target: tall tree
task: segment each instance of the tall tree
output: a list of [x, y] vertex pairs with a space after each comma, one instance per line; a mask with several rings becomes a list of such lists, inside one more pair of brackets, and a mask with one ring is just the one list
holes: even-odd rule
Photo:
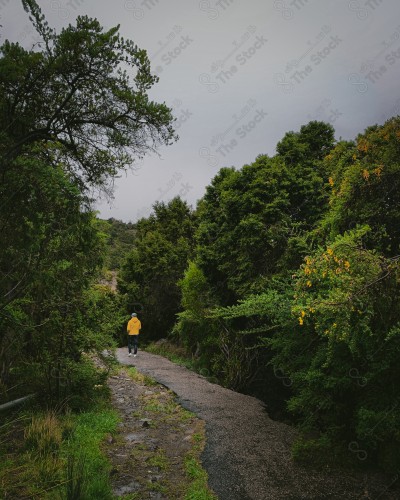
[[76, 19], [76, 26], [70, 25], [57, 34], [47, 23], [35, 0], [22, 0], [23, 4], [41, 38], [40, 51], [26, 50], [17, 43], [5, 42], [0, 49], [0, 80], [1, 170], [13, 168], [13, 159], [35, 146], [35, 152], [52, 164], [63, 161], [73, 179], [80, 182], [81, 188], [93, 185], [105, 186], [109, 176], [114, 176], [120, 168], [125, 168], [159, 144], [169, 144], [176, 139], [172, 124], [173, 119], [170, 110], [166, 105], [150, 101], [148, 91], [159, 79], [151, 74], [147, 53], [132, 42], [121, 37], [118, 26], [105, 32], [96, 19], [80, 16]]
[[239, 170], [223, 168], [212, 181], [198, 207], [199, 227], [196, 235], [198, 242], [197, 261], [223, 305], [229, 305], [251, 293], [261, 291], [274, 274], [287, 274], [289, 268], [294, 271], [307, 251], [305, 236], [328, 209], [328, 176], [323, 166], [323, 158], [334, 144], [334, 132], [331, 125], [320, 122], [311, 122], [301, 127], [300, 132], [288, 132], [277, 146], [278, 154], [272, 158], [261, 154], [251, 165], [245, 165]]
[[330, 238], [354, 228], [358, 225], [368, 225], [371, 229], [364, 241], [368, 246], [382, 252], [385, 256], [392, 257], [399, 255], [400, 251], [400, 235], [398, 223], [400, 215], [400, 178], [399, 174], [400, 136], [400, 117], [389, 119], [383, 126], [374, 126], [367, 128], [363, 134], [359, 134], [354, 143], [341, 143], [326, 158], [325, 164], [326, 170], [330, 176], [331, 192], [331, 209], [324, 219], [324, 227]]
[[[10, 374], [20, 374], [19, 384], [29, 370], [20, 370], [22, 361], [28, 362], [40, 380], [46, 380], [51, 393], [62, 394], [52, 383], [74, 369], [71, 364], [79, 362], [82, 351], [100, 343], [88, 333], [85, 292], [96, 277], [104, 255], [102, 240], [91, 209], [90, 188], [105, 189], [119, 170], [127, 168], [139, 157], [163, 144], [169, 144], [177, 138], [172, 127], [173, 118], [167, 105], [149, 100], [148, 92], [158, 79], [152, 75], [147, 54], [132, 42], [121, 37], [118, 26], [105, 32], [97, 20], [82, 16], [58, 34], [48, 24], [35, 0], [21, 0], [41, 40], [32, 50], [26, 50], [16, 42], [5, 41], [0, 50], [0, 232], [0, 391], [6, 391]], [[97, 331], [110, 330], [106, 326]]]
[[[35, 0], [23, 0], [24, 7], [29, 13], [33, 24], [41, 38], [40, 49], [27, 51], [17, 43], [6, 41], [0, 48], [0, 172], [2, 183], [2, 210], [0, 214], [0, 227], [6, 228], [8, 250], [25, 253], [28, 257], [20, 260], [5, 257], [0, 264], [7, 286], [0, 290], [0, 303], [9, 301], [11, 289], [13, 296], [21, 292], [43, 252], [38, 251], [34, 227], [36, 195], [27, 186], [28, 178], [34, 185], [43, 183], [51, 174], [50, 169], [65, 171], [69, 180], [81, 193], [88, 194], [89, 187], [97, 186], [106, 189], [107, 185], [120, 169], [129, 166], [134, 160], [160, 144], [168, 144], [176, 138], [172, 126], [173, 117], [168, 106], [150, 101], [147, 92], [158, 78], [151, 75], [147, 54], [132, 42], [121, 37], [117, 27], [105, 32], [97, 20], [78, 16], [75, 26], [69, 25], [58, 34], [49, 27]], [[22, 279], [11, 280], [17, 261], [21, 268], [29, 268]], [[90, 200], [81, 198], [81, 205], [88, 207]], [[29, 203], [32, 214], [25, 213]], [[64, 193], [58, 193], [62, 200]]]
[[130, 313], [136, 309], [143, 322], [143, 331], [148, 339], [164, 337], [171, 330], [176, 318], [176, 314], [180, 309], [180, 291], [177, 282], [182, 278], [188, 262], [193, 253], [195, 221], [194, 216], [187, 203], [179, 198], [175, 198], [168, 203], [155, 203], [154, 212], [149, 218], [140, 220], [137, 224], [133, 250], [128, 256], [121, 270], [119, 284], [119, 290], [127, 295], [127, 306]]
[[[19, 169], [19, 177], [6, 172], [0, 190], [3, 199], [8, 195], [6, 189], [18, 194], [18, 202], [2, 204], [0, 215], [0, 227], [2, 235], [0, 242], [0, 287], [1, 292], [0, 315], [0, 385], [7, 386], [11, 367], [22, 362], [27, 363], [47, 359], [41, 364], [53, 367], [63, 359], [79, 359], [79, 350], [76, 335], [77, 317], [85, 318], [80, 312], [83, 308], [83, 292], [97, 275], [97, 270], [102, 263], [104, 247], [91, 211], [82, 209], [83, 199], [76, 186], [71, 183], [62, 168], [50, 168], [35, 158], [19, 158], [17, 162]], [[25, 374], [31, 374], [31, 382], [35, 379], [26, 367]]]

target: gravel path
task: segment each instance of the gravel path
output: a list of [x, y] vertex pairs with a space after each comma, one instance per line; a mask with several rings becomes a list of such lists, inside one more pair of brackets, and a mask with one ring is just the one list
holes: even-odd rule
[[398, 492], [390, 492], [390, 479], [385, 482], [380, 476], [350, 473], [328, 470], [318, 471], [296, 465], [292, 462], [290, 447], [296, 436], [296, 430], [285, 424], [270, 419], [262, 402], [255, 398], [232, 391], [211, 383], [205, 378], [160, 356], [140, 351], [137, 357], [129, 357], [126, 348], [117, 349], [117, 358], [122, 364], [135, 365], [139, 371], [152, 377], [176, 393], [181, 405], [194, 413], [206, 423], [206, 434], [207, 442], [203, 457], [203, 464], [209, 475], [209, 485], [221, 500], [257, 500], [344, 499], [366, 499], [381, 500], [398, 498]]

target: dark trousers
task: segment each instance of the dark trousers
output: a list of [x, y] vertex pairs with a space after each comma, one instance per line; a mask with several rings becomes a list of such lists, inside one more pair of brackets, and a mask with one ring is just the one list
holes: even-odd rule
[[138, 335], [128, 335], [128, 348], [130, 354], [131, 352], [132, 347], [134, 350], [134, 354], [137, 354], [138, 342]]

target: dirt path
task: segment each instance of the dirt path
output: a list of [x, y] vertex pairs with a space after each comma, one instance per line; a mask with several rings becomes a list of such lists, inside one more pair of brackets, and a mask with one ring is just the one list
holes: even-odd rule
[[[113, 405], [118, 411], [121, 419], [117, 433], [109, 437], [104, 449], [112, 465], [111, 474], [111, 482], [114, 494], [118, 497], [143, 500], [147, 499], [164, 500], [182, 499], [191, 482], [185, 470], [185, 459], [197, 457], [202, 449], [204, 430], [204, 423], [191, 413], [183, 409], [176, 401], [175, 395], [165, 387], [139, 373], [132, 373], [126, 368], [109, 377], [108, 384], [111, 390]], [[196, 437], [201, 437], [201, 443]]]
[[127, 349], [117, 349], [117, 357], [122, 364], [135, 365], [140, 372], [150, 376], [176, 393], [182, 406], [193, 412], [205, 422], [207, 443], [203, 455], [203, 464], [209, 475], [209, 485], [221, 500], [257, 500], [344, 499], [366, 499], [381, 500], [398, 498], [398, 492], [390, 492], [390, 480], [386, 483], [381, 477], [328, 470], [318, 471], [304, 468], [293, 463], [290, 450], [291, 445], [296, 436], [296, 431], [287, 425], [270, 419], [262, 402], [252, 397], [237, 393], [207, 381], [204, 377], [174, 364], [165, 358], [140, 351], [137, 357], [128, 357]]

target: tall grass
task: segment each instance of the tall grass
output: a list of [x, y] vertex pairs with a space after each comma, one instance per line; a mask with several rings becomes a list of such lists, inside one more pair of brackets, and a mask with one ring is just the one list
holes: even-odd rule
[[67, 456], [66, 479], [66, 500], [73, 500], [83, 499], [103, 500], [113, 499], [109, 477], [110, 464], [101, 452], [100, 445], [106, 435], [115, 431], [118, 421], [117, 413], [108, 409], [101, 412], [87, 412], [76, 417], [74, 431], [71, 437], [65, 445], [63, 451]]
[[109, 472], [110, 466], [106, 457], [102, 455], [101, 444], [106, 435], [115, 431], [118, 420], [117, 414], [111, 410], [100, 409], [78, 415], [70, 414], [58, 415], [54, 410], [38, 413], [33, 413], [28, 417], [10, 421], [0, 427], [0, 498], [35, 498], [49, 500], [111, 500], [113, 497], [109, 480]]
[[109, 480], [110, 465], [101, 451], [101, 444], [106, 435], [115, 431], [119, 419], [115, 411], [110, 409], [110, 393], [105, 383], [107, 371], [98, 369], [89, 357], [85, 357], [73, 373], [73, 396], [61, 402], [56, 402], [56, 407], [44, 410], [38, 407], [41, 403], [54, 405], [55, 402], [38, 399], [34, 406], [19, 412], [19, 418], [13, 410], [2, 414], [3, 422], [0, 426], [0, 498], [31, 498], [49, 500], [111, 500], [113, 497]]
[[75, 415], [68, 415], [61, 417], [57, 417], [52, 413], [46, 414], [41, 417], [34, 416], [31, 423], [24, 433], [28, 436], [27, 445], [30, 451], [24, 456], [29, 464], [31, 480], [31, 492], [45, 499], [80, 500], [111, 500], [113, 497], [109, 480], [109, 465], [108, 461], [101, 451], [101, 444], [105, 436], [109, 433], [115, 431], [118, 420], [117, 414], [111, 410], [100, 410]]
[[62, 443], [62, 426], [60, 420], [54, 412], [50, 411], [43, 415], [34, 415], [29, 426], [26, 427], [24, 432], [25, 444], [26, 448], [31, 450], [39, 456], [44, 456], [57, 453]]

